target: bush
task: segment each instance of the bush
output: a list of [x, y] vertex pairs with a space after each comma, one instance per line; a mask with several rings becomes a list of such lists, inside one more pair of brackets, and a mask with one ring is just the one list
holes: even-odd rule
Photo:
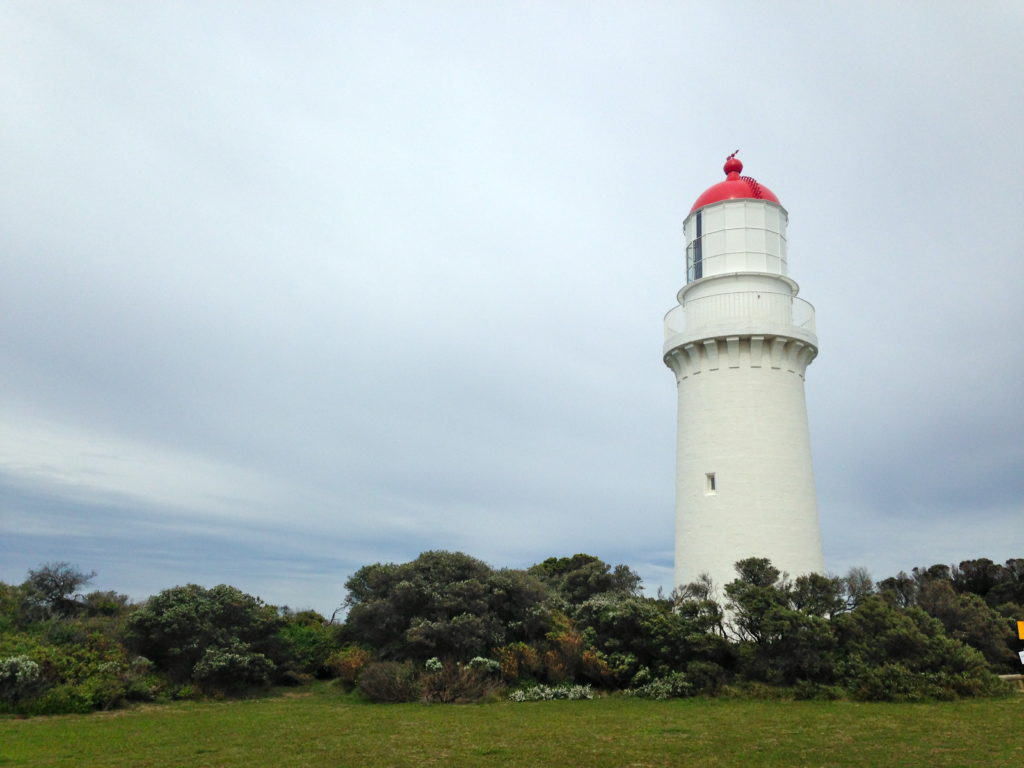
[[360, 694], [370, 701], [381, 703], [411, 702], [420, 698], [421, 686], [416, 670], [411, 662], [374, 662], [366, 665], [359, 674], [356, 687]]
[[701, 661], [693, 661], [686, 665], [686, 675], [687, 679], [693, 687], [695, 693], [713, 695], [720, 691], [726, 681], [726, 671], [719, 665], [713, 662]]
[[8, 704], [16, 704], [35, 695], [41, 691], [45, 683], [39, 664], [28, 657], [23, 655], [0, 659], [0, 702]]
[[560, 685], [550, 686], [542, 684], [514, 691], [509, 696], [509, 701], [520, 703], [534, 701], [569, 700], [588, 700], [594, 698], [592, 687], [588, 685]]
[[434, 551], [422, 553], [415, 561], [403, 564], [374, 564], [360, 569], [346, 582], [348, 614], [343, 631], [344, 639], [372, 647], [381, 658], [423, 660], [433, 656], [463, 660], [482, 654], [494, 646], [512, 641], [539, 638], [547, 631], [548, 623], [544, 602], [548, 592], [541, 582], [521, 571], [495, 571], [481, 561], [461, 553]]
[[507, 682], [512, 682], [522, 679], [534, 679], [541, 673], [542, 665], [537, 649], [524, 642], [515, 642], [495, 649], [494, 653], [497, 657], [503, 679]]
[[488, 666], [479, 664], [475, 668], [472, 663], [465, 665], [452, 662], [442, 663], [435, 658], [427, 661], [427, 672], [422, 679], [422, 694], [424, 702], [437, 703], [463, 703], [478, 702], [495, 697], [503, 686], [494, 676]]
[[304, 612], [290, 617], [289, 622], [279, 630], [278, 635], [283, 643], [286, 656], [289, 660], [289, 665], [294, 671], [324, 677], [329, 674], [328, 662], [336, 646], [333, 629], [324, 623], [305, 618], [314, 612]]
[[207, 684], [223, 678], [217, 670], [224, 665], [237, 665], [245, 680], [261, 679], [265, 660], [274, 665], [286, 656], [279, 630], [284, 622], [275, 609], [233, 587], [222, 585], [207, 589], [196, 584], [165, 590], [150, 599], [127, 619], [127, 637], [134, 650], [150, 659], [175, 682], [187, 682], [196, 673], [195, 668], [212, 648], [221, 653], [230, 652], [237, 646], [244, 648], [243, 653], [262, 655], [262, 661], [254, 659], [245, 660], [210, 657], [198, 673]]
[[488, 674], [500, 675], [501, 669], [501, 665], [496, 661], [488, 658], [480, 657], [475, 657], [469, 661], [468, 666], [471, 669], [478, 670]]
[[659, 700], [664, 700], [672, 698], [683, 698], [693, 695], [695, 689], [683, 673], [676, 672], [656, 679], [644, 685], [623, 691], [626, 695]]
[[216, 690], [229, 691], [238, 690], [250, 687], [266, 685], [275, 666], [265, 655], [253, 652], [247, 645], [237, 643], [225, 648], [209, 648], [195, 665], [193, 671], [193, 679], [202, 686]]
[[364, 648], [354, 645], [348, 645], [337, 651], [328, 658], [326, 665], [330, 673], [340, 681], [345, 688], [350, 689], [355, 686], [358, 676], [366, 665], [370, 662], [372, 657], [370, 652]]

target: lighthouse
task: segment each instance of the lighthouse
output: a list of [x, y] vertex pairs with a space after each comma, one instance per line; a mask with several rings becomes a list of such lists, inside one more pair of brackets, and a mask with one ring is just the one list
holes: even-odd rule
[[766, 557], [791, 576], [824, 571], [804, 388], [805, 372], [818, 353], [814, 307], [797, 296], [799, 286], [789, 275], [787, 249], [787, 211], [769, 188], [742, 174], [743, 164], [732, 153], [723, 165], [726, 178], [699, 195], [684, 222], [686, 281], [677, 294], [678, 305], [665, 315], [664, 361], [677, 377], [677, 433], [675, 583], [681, 587], [708, 574], [721, 595], [723, 586], [736, 578], [734, 562], [749, 557]]

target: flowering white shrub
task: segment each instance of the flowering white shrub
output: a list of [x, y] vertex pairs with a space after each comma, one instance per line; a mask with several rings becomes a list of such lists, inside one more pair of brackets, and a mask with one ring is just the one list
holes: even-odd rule
[[512, 691], [508, 700], [516, 702], [564, 700], [585, 700], [594, 698], [592, 688], [589, 684], [585, 685], [565, 685], [549, 686], [541, 684], [529, 688]]
[[657, 678], [643, 685], [623, 690], [624, 695], [661, 700], [673, 698], [681, 698], [693, 695], [693, 687], [683, 673], [675, 672], [665, 677]]
[[42, 687], [43, 681], [42, 673], [38, 664], [26, 656], [20, 655], [0, 659], [0, 700], [8, 702], [14, 702], [30, 696]]
[[477, 656], [470, 660], [467, 666], [471, 669], [477, 670], [491, 674], [496, 674], [500, 673], [501, 669], [499, 662], [488, 658]]
[[425, 663], [425, 669], [429, 672], [440, 672], [443, 668], [443, 664], [437, 657], [433, 657], [428, 659]]

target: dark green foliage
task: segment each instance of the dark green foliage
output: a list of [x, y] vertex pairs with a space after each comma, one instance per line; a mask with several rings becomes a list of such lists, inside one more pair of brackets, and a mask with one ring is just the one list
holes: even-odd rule
[[462, 553], [428, 552], [410, 563], [365, 566], [349, 579], [348, 621], [340, 628], [314, 611], [279, 610], [232, 587], [175, 586], [137, 607], [116, 591], [79, 593], [90, 576], [63, 562], [41, 567], [19, 586], [0, 584], [0, 711], [34, 714], [103, 710], [126, 702], [240, 692], [272, 683], [303, 684], [315, 675], [336, 677], [371, 701], [476, 701], [488, 698], [505, 682], [587, 683], [659, 698], [707, 694], [833, 699], [838, 696], [907, 701], [986, 695], [1001, 690], [992, 671], [1017, 671], [1015, 620], [1023, 617], [1024, 559], [1010, 559], [1003, 566], [984, 559], [914, 569], [874, 585], [864, 569], [852, 569], [844, 579], [813, 574], [790, 580], [763, 557], [737, 562], [737, 579], [724, 587], [726, 605], [716, 602], [714, 586], [704, 580], [676, 591], [670, 600], [642, 597], [635, 572], [588, 555], [549, 559], [528, 570], [496, 570]]
[[1024, 606], [1024, 558], [1008, 559], [1002, 569], [999, 580], [984, 597], [987, 603], [992, 606], [997, 606], [1012, 603]]
[[[284, 622], [275, 609], [233, 587], [222, 584], [209, 590], [195, 584], [167, 589], [152, 598], [130, 616], [127, 623], [127, 640], [132, 648], [155, 663], [159, 669], [177, 681], [196, 680], [197, 665], [206, 657], [207, 661], [198, 671], [208, 685], [224, 677], [215, 671], [227, 665], [238, 664], [252, 670], [265, 668], [260, 656], [270, 662], [272, 668], [287, 658], [278, 631]], [[212, 651], [223, 651], [227, 656], [212, 659], [206, 656]], [[238, 662], [234, 656], [246, 656], [245, 662]], [[247, 679], [254, 680], [260, 676], [253, 672]]]
[[779, 578], [781, 573], [764, 558], [752, 558], [736, 563], [739, 578], [724, 587], [739, 640], [737, 645], [742, 673], [749, 678], [775, 684], [790, 685], [798, 681], [830, 682], [833, 678], [835, 640], [829, 623], [822, 615], [833, 616], [844, 606], [841, 581], [814, 574], [799, 578], [794, 586]]
[[118, 617], [127, 615], [132, 609], [131, 602], [127, 595], [117, 593], [113, 591], [94, 591], [85, 595], [80, 602], [80, 609], [83, 615], [89, 617]]
[[1003, 673], [1017, 672], [1020, 665], [1017, 655], [1011, 649], [1017, 636], [1006, 621], [977, 594], [955, 592], [950, 580], [931, 580], [920, 584], [918, 595], [918, 606], [931, 616], [939, 620], [950, 637], [957, 639], [978, 650], [989, 663], [993, 670]]
[[638, 595], [641, 581], [639, 575], [627, 566], [623, 565], [611, 566], [593, 555], [577, 554], [571, 557], [550, 558], [530, 568], [528, 572], [543, 582], [570, 606], [578, 605], [597, 595], [605, 593], [618, 593], [624, 595]]
[[984, 599], [991, 590], [1004, 580], [1003, 567], [986, 558], [963, 561], [949, 574], [957, 591], [972, 593]]
[[845, 610], [847, 605], [844, 580], [837, 577], [829, 577], [813, 573], [797, 577], [793, 583], [790, 596], [790, 600], [794, 609], [813, 616], [829, 619]]
[[481, 561], [461, 553], [435, 551], [421, 554], [416, 560], [401, 565], [377, 564], [361, 568], [347, 583], [349, 612], [343, 632], [344, 639], [374, 648], [382, 658], [423, 660], [433, 657], [467, 660], [509, 642], [539, 638], [550, 628], [550, 614], [543, 604], [547, 593], [542, 583], [524, 573], [510, 570], [495, 571]]
[[720, 692], [727, 679], [727, 672], [723, 667], [716, 663], [708, 661], [695, 660], [689, 662], [685, 669], [686, 677], [695, 694], [714, 695]]
[[901, 570], [896, 576], [887, 578], [877, 584], [879, 594], [890, 603], [900, 608], [905, 608], [916, 605], [918, 582]]
[[630, 684], [638, 670], [649, 669], [657, 678], [683, 668], [691, 660], [729, 664], [732, 656], [724, 638], [711, 632], [720, 617], [717, 613], [708, 613], [706, 604], [695, 603], [683, 604], [679, 610], [674, 610], [670, 601], [639, 597], [621, 593], [607, 593], [592, 598], [578, 607], [576, 613], [578, 624], [595, 648], [605, 655], [618, 685]]
[[940, 622], [915, 607], [902, 610], [883, 599], [873, 596], [854, 611], [836, 619], [836, 633], [841, 654], [840, 681], [853, 696], [860, 699], [904, 701], [978, 695], [998, 690], [998, 680], [989, 672], [984, 658], [977, 651], [946, 635]]

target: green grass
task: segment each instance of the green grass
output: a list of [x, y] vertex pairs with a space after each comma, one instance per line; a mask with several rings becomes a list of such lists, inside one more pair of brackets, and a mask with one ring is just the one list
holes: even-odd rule
[[614, 697], [590, 701], [471, 705], [373, 705], [361, 703], [323, 684], [297, 694], [230, 702], [185, 702], [95, 714], [0, 720], [0, 766], [195, 768], [215, 767], [426, 766], [787, 766], [1011, 766], [1024, 764], [1024, 696], [934, 704], [885, 704], [710, 700], [649, 701]]

